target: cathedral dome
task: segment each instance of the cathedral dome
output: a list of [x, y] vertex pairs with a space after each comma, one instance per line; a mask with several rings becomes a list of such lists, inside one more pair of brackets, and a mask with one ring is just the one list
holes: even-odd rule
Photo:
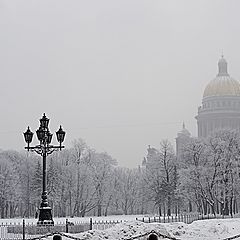
[[229, 76], [228, 72], [227, 71], [227, 62], [224, 58], [223, 55], [222, 57], [219, 61], [218, 64], [219, 71], [217, 75], [206, 87], [204, 91], [203, 97], [220, 96], [240, 96], [240, 83], [236, 80]]

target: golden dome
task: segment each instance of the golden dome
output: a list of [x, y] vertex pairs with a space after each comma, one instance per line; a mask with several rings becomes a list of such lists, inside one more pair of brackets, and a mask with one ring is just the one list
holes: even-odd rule
[[240, 96], [240, 83], [236, 80], [230, 77], [227, 71], [227, 64], [226, 60], [222, 57], [218, 63], [219, 72], [217, 76], [207, 85], [204, 91], [203, 97], [218, 96]]

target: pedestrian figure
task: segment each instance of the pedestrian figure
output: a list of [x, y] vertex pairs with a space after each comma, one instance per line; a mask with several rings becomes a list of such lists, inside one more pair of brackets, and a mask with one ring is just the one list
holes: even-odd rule
[[154, 233], [152, 233], [148, 236], [148, 240], [158, 240], [158, 236]]

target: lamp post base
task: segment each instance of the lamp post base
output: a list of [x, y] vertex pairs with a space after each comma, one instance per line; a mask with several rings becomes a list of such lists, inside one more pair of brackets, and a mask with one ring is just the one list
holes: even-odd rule
[[54, 225], [54, 222], [52, 218], [52, 211], [51, 207], [40, 207], [39, 210], [39, 219], [37, 223], [37, 225]]

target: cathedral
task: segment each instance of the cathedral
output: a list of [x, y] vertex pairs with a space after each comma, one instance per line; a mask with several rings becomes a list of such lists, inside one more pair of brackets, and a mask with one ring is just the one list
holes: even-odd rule
[[[221, 129], [233, 129], [240, 130], [240, 83], [229, 75], [227, 67], [228, 66], [227, 62], [223, 56], [222, 56], [218, 62], [218, 72], [215, 78], [209, 82], [205, 88], [203, 95], [202, 104], [198, 108], [197, 116], [195, 117], [197, 121], [198, 137], [200, 138], [204, 138], [210, 135], [214, 132]], [[186, 128], [184, 123], [182, 129], [177, 135], [176, 140], [176, 152], [177, 158], [180, 158], [180, 154], [183, 147], [191, 138], [190, 132]], [[144, 160], [143, 165], [146, 165], [147, 160], [153, 153], [154, 149], [149, 146], [147, 159]]]
[[[198, 135], [199, 138], [204, 138], [210, 135], [214, 132], [220, 129], [233, 129], [240, 130], [240, 83], [229, 75], [227, 67], [227, 62], [223, 56], [218, 62], [218, 73], [214, 79], [209, 82], [205, 88], [203, 95], [202, 104], [198, 108], [198, 112], [196, 117], [195, 117], [197, 121]], [[183, 124], [183, 129], [177, 134], [176, 143], [176, 152], [178, 157], [181, 148], [191, 137], [190, 133]]]

